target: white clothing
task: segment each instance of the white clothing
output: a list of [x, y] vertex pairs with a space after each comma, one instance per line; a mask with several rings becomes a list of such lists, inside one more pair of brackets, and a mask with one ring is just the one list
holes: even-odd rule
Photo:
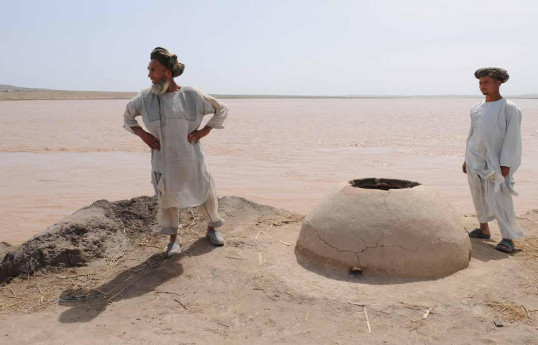
[[[514, 188], [513, 175], [520, 166], [522, 149], [521, 140], [521, 126], [522, 112], [513, 103], [505, 99], [493, 102], [482, 102], [471, 108], [471, 126], [468, 138], [465, 159], [469, 184], [479, 223], [485, 223], [496, 218], [503, 238], [512, 239], [521, 237], [525, 234], [517, 221], [513, 205], [512, 195], [518, 195]], [[511, 167], [509, 174], [505, 179], [501, 173], [501, 166]]]
[[517, 220], [513, 204], [511, 193], [504, 192], [500, 189], [495, 191], [496, 181], [484, 180], [476, 173], [468, 170], [467, 175], [473, 201], [479, 223], [486, 223], [496, 218], [503, 239], [516, 239], [524, 236], [524, 233]]
[[[211, 186], [209, 196], [205, 203], [199, 207], [200, 211], [205, 215], [208, 221], [208, 226], [215, 228], [221, 227], [224, 223], [224, 220], [220, 216], [218, 212], [218, 199], [214, 185], [213, 178], [210, 182]], [[180, 226], [178, 214], [179, 208], [171, 208], [163, 209], [159, 208], [158, 211], [157, 218], [161, 227], [160, 234], [173, 235], [177, 234]]]
[[141, 115], [147, 130], [160, 141], [160, 150], [152, 150], [152, 182], [156, 191], [161, 209], [194, 207], [204, 204], [209, 198], [211, 186], [211, 176], [205, 163], [204, 154], [201, 143], [191, 143], [187, 141], [188, 134], [199, 128], [205, 114], [214, 114], [206, 126], [214, 128], [222, 128], [227, 116], [227, 106], [210, 96], [192, 87], [183, 86], [179, 91], [156, 95], [149, 89], [142, 91], [127, 104], [124, 116], [124, 128], [132, 132], [131, 127], [139, 126], [136, 117]]

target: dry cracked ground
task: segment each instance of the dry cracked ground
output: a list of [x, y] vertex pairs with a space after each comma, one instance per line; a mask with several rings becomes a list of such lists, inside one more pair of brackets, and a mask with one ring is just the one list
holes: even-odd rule
[[[493, 249], [499, 239], [497, 228], [491, 241], [472, 240], [472, 259], [469, 267], [450, 276], [435, 280], [399, 280], [325, 271], [299, 264], [294, 253], [294, 246], [302, 224], [303, 216], [233, 197], [221, 199], [221, 212], [228, 221], [223, 228], [227, 242], [223, 248], [212, 247], [204, 237], [204, 221], [194, 209], [181, 213], [183, 254], [166, 260], [163, 253], [167, 238], [154, 234], [155, 199], [142, 197], [126, 201], [111, 203], [100, 201], [52, 227], [24, 247], [3, 249], [7, 253], [0, 270], [19, 277], [5, 279], [0, 289], [0, 343], [5, 344], [298, 344], [478, 344], [535, 344], [538, 337], [537, 318], [538, 300], [538, 210], [522, 215], [520, 221], [528, 236], [515, 244], [520, 249], [510, 256]], [[467, 229], [472, 229], [476, 221], [471, 215], [461, 218]]]

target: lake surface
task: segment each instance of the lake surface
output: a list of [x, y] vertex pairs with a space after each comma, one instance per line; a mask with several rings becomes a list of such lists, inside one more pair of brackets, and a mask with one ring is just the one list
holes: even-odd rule
[[[413, 180], [433, 187], [453, 205], [460, 214], [474, 214], [466, 178], [461, 170], [469, 124], [469, 110], [480, 98], [373, 98], [369, 99], [229, 99], [223, 101], [229, 106], [230, 115], [225, 129], [212, 131], [203, 141], [209, 168], [216, 181], [219, 195], [237, 195], [259, 202], [306, 214], [331, 187], [340, 182], [364, 177], [387, 177]], [[141, 140], [122, 128], [124, 108], [128, 100], [0, 101], [0, 114], [3, 124], [0, 142], [0, 239], [17, 245], [66, 216], [98, 199], [118, 200], [151, 194], [149, 151]], [[535, 181], [538, 171], [538, 99], [515, 99], [515, 103], [523, 110], [523, 154], [522, 165], [515, 177], [520, 196], [514, 198], [517, 214], [538, 208], [538, 185]]]

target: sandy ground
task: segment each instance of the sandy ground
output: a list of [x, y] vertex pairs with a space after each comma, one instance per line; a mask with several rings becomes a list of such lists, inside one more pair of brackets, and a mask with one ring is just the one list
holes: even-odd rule
[[[228, 221], [223, 228], [227, 241], [225, 247], [213, 248], [204, 237], [204, 222], [195, 215], [182, 231], [181, 239], [184, 251], [181, 255], [166, 260], [162, 252], [167, 240], [148, 233], [134, 240], [118, 258], [98, 260], [85, 267], [57, 269], [41, 272], [27, 279], [17, 278], [7, 285], [0, 287], [0, 338], [2, 344], [119, 344], [123, 343], [136, 344], [350, 344], [354, 343], [391, 344], [441, 343], [448, 344], [535, 344], [538, 337], [538, 283], [537, 279], [538, 209], [521, 216], [520, 221], [527, 233], [526, 238], [515, 245], [521, 249], [510, 256], [493, 249], [499, 238], [498, 228], [492, 226], [493, 240], [472, 240], [472, 259], [468, 268], [442, 279], [420, 281], [398, 280], [323, 271], [298, 264], [293, 250], [304, 216], [246, 202], [241, 207], [220, 210]], [[477, 221], [473, 216], [464, 216], [462, 221], [466, 229], [472, 229]], [[502, 322], [505, 327], [495, 327], [494, 320]]]

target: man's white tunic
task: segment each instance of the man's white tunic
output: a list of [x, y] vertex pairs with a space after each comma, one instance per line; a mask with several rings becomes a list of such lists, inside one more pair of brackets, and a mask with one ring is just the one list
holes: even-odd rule
[[[511, 195], [515, 195], [513, 175], [520, 166], [522, 149], [521, 138], [521, 125], [522, 115], [521, 110], [510, 101], [503, 99], [493, 102], [482, 102], [471, 108], [471, 126], [468, 138], [465, 159], [469, 183], [479, 223], [485, 223], [496, 218], [504, 238], [512, 239], [522, 237], [524, 234], [516, 218]], [[509, 174], [505, 179], [501, 173], [501, 166], [511, 167]]]
[[128, 103], [124, 115], [124, 127], [133, 133], [131, 127], [139, 126], [136, 117], [141, 115], [144, 124], [148, 131], [160, 141], [160, 150], [152, 150], [152, 181], [159, 199], [159, 204], [162, 209], [173, 208], [187, 208], [201, 205], [207, 200], [211, 186], [211, 177], [205, 162], [203, 149], [201, 143], [191, 143], [187, 141], [188, 134], [199, 128], [204, 115], [213, 114], [212, 118], [208, 121], [207, 126], [214, 128], [222, 128], [227, 117], [227, 107], [216, 99], [192, 87], [182, 86], [179, 91], [156, 95], [150, 89], [144, 90]]

